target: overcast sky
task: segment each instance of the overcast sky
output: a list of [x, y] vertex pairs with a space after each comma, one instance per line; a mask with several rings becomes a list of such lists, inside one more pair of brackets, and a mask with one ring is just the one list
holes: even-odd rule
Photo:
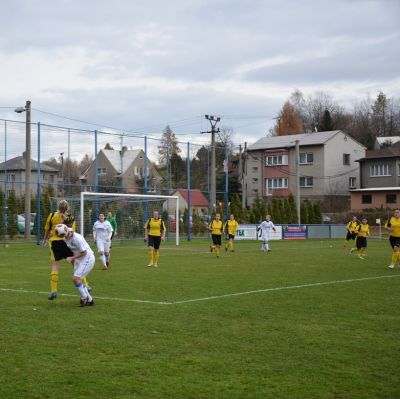
[[180, 140], [198, 143], [210, 139], [200, 131], [209, 130], [209, 122], [204, 119], [205, 114], [221, 116], [220, 126], [233, 128], [235, 144], [251, 143], [264, 136], [272, 126], [283, 104], [297, 87], [306, 96], [322, 90], [344, 105], [351, 106], [352, 100], [375, 96], [381, 90], [390, 97], [400, 97], [400, 0], [394, 0], [276, 0], [149, 0], [145, 1], [133, 0], [39, 0], [3, 0], [1, 4], [0, 45], [0, 118], [23, 120], [23, 116], [13, 113], [13, 107], [24, 105], [26, 100], [32, 100], [32, 121], [93, 130], [95, 126], [50, 115], [55, 114], [108, 127], [159, 137], [166, 125], [170, 125]]

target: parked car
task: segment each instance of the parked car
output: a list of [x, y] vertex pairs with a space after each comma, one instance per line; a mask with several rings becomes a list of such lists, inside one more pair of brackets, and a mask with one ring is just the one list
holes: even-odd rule
[[326, 214], [322, 214], [322, 219], [324, 224], [330, 224], [332, 221], [330, 217]]
[[[25, 214], [19, 214], [18, 217], [18, 229], [21, 234], [25, 234]], [[30, 230], [32, 234], [34, 227], [34, 223], [36, 215], [35, 213], [31, 213]]]

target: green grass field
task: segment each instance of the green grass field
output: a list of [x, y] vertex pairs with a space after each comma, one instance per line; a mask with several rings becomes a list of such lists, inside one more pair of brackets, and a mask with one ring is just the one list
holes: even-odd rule
[[235, 242], [236, 253], [222, 253], [220, 260], [209, 252], [208, 241], [198, 240], [175, 247], [172, 241], [163, 245], [159, 269], [147, 268], [147, 254], [143, 242], [114, 244], [110, 270], [102, 272], [99, 261], [88, 278], [97, 304], [93, 307], [78, 308], [79, 300], [71, 281], [71, 266], [64, 261], [61, 265], [59, 290], [61, 295], [54, 301], [47, 300], [49, 288], [49, 258], [47, 249], [28, 244], [16, 244], [0, 248], [0, 398], [147, 398], [291, 398], [341, 399], [400, 398], [400, 311], [400, 269], [389, 270], [390, 248], [387, 241], [369, 241], [367, 260], [362, 260], [343, 252], [342, 241], [305, 241], [271, 242], [271, 253], [260, 253], [258, 242]]

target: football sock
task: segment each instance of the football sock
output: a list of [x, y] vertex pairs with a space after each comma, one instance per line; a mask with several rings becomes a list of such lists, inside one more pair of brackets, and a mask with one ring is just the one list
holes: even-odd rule
[[220, 248], [216, 246], [215, 249], [216, 256], [219, 257], [220, 253]]
[[82, 282], [77, 283], [79, 284], [75, 284], [75, 286], [77, 290], [80, 295], [81, 298], [87, 298], [87, 292], [88, 292], [86, 288], [83, 284]]
[[158, 264], [159, 259], [160, 255], [160, 254], [159, 250], [155, 250], [154, 253], [153, 259], [154, 257], [154, 263], [157, 264]]
[[269, 250], [269, 246], [268, 241], [265, 245], [266, 252], [267, 251]]
[[363, 249], [362, 247], [359, 252], [360, 256], [363, 256], [365, 251], [364, 247]]
[[82, 282], [86, 287], [90, 285], [89, 284], [88, 281], [86, 277], [83, 277], [82, 280]]
[[346, 239], [343, 244], [343, 246], [346, 250], [348, 247], [348, 242]]
[[99, 257], [103, 265], [106, 266], [106, 260], [105, 255], [100, 255]]
[[392, 252], [391, 261], [392, 264], [395, 265], [398, 259], [398, 252]]
[[394, 262], [398, 263], [400, 260], [400, 252], [398, 251], [394, 253], [398, 256], [396, 256], [396, 261]]
[[51, 274], [51, 278], [50, 282], [51, 288], [51, 292], [57, 292], [58, 290], [58, 271], [52, 271]]
[[84, 289], [86, 296], [87, 299], [91, 302], [93, 299], [91, 295], [90, 294], [90, 293], [85, 285], [84, 284]]
[[149, 264], [153, 264], [154, 260], [154, 255], [153, 250], [149, 250], [148, 253], [149, 260]]

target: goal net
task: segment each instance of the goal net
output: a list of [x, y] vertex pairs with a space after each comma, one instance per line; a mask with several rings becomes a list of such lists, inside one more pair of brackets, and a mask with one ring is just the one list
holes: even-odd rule
[[[99, 213], [104, 213], [106, 217], [111, 211], [117, 222], [117, 232], [116, 239], [122, 240], [139, 239], [143, 239], [144, 235], [144, 226], [148, 218], [152, 217], [154, 211], [158, 211], [165, 224], [167, 229], [166, 234], [166, 239], [175, 239], [177, 245], [179, 245], [179, 206], [179, 198], [175, 196], [151, 195], [110, 193], [82, 192], [79, 197], [66, 198], [70, 206], [71, 213], [75, 218], [77, 226], [76, 230], [86, 237], [91, 237], [93, 225], [98, 218]], [[51, 198], [51, 207], [54, 212], [57, 208], [57, 199]]]

